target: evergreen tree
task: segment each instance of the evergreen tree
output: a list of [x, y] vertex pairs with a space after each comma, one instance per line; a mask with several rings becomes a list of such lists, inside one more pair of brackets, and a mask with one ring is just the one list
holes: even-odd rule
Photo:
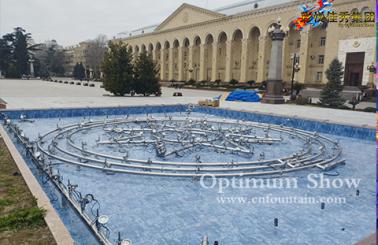
[[13, 55], [13, 56], [17, 70], [20, 78], [23, 75], [29, 74], [29, 59], [34, 57], [32, 53], [37, 50], [38, 50], [39, 44], [33, 45], [32, 46], [32, 41], [31, 34], [26, 32], [25, 30], [19, 27], [15, 28], [13, 35], [14, 37], [13, 48], [14, 46]]
[[342, 80], [344, 73], [342, 64], [338, 59], [334, 59], [331, 63], [329, 67], [326, 72], [326, 75], [328, 82], [325, 87], [321, 93], [320, 100], [321, 104], [328, 107], [337, 108], [341, 106], [345, 103], [345, 99], [341, 97], [341, 93], [343, 89]]
[[74, 67], [73, 66], [73, 70], [72, 74], [74, 78], [74, 79], [78, 79], [79, 75], [78, 76], [79, 69], [78, 71], [79, 67], [79, 63], [76, 63]]
[[109, 42], [109, 49], [106, 54], [102, 64], [104, 77], [103, 78], [104, 85], [104, 89], [118, 96], [122, 96], [132, 91], [133, 81], [134, 81], [133, 74], [132, 58], [131, 51], [128, 51], [128, 45], [126, 44]]
[[147, 55], [147, 52], [142, 52], [137, 59], [134, 66], [134, 74], [135, 78], [134, 85], [134, 89], [137, 94], [143, 94], [144, 96], [152, 94], [160, 94], [161, 90], [158, 77], [157, 79], [157, 71], [156, 66], [151, 56]]
[[26, 33], [24, 29], [18, 27], [15, 28], [13, 33], [6, 34], [0, 41], [0, 69], [4, 69], [7, 77], [15, 78], [19, 78], [23, 75], [26, 75], [30, 73], [29, 68], [29, 59], [34, 58], [34, 52], [38, 50], [40, 44], [32, 44], [32, 39], [30, 33]]
[[2, 75], [4, 75], [8, 69], [11, 63], [12, 59], [12, 53], [11, 40], [10, 40], [6, 38], [10, 38], [10, 36], [6, 37], [5, 35], [4, 37], [0, 39], [0, 70], [2, 73]]
[[84, 65], [81, 63], [79, 63], [77, 76], [78, 76], [77, 79], [82, 80], [84, 80], [86, 76], [86, 71]]

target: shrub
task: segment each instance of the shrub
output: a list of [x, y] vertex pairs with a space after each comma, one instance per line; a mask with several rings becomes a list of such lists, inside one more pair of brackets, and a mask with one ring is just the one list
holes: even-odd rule
[[239, 83], [239, 81], [235, 79], [231, 79], [229, 82], [230, 85], [234, 86]]
[[251, 80], [246, 83], [250, 86], [252, 86], [256, 84], [256, 81], [255, 80]]
[[378, 110], [374, 107], [368, 107], [362, 110], [365, 112], [370, 112], [374, 113]]
[[199, 82], [199, 84], [204, 85], [208, 84], [208, 81], [204, 80], [203, 80]]
[[215, 80], [214, 82], [218, 87], [220, 85], [222, 81], [219, 79]]
[[191, 86], [196, 84], [196, 81], [194, 79], [190, 79], [190, 80], [186, 82], [186, 85], [191, 85]]
[[303, 97], [300, 95], [296, 98], [295, 103], [298, 105], [305, 105], [310, 104], [310, 101], [308, 97]]

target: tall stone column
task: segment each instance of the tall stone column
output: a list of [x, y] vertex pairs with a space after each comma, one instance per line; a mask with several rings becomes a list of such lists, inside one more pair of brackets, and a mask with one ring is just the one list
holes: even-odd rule
[[[329, 25], [328, 25], [325, 31], [326, 33], [326, 39], [325, 52], [324, 50], [325, 55], [323, 69], [323, 74], [322, 83], [324, 84], [328, 82], [327, 76], [326, 75], [326, 71], [334, 58], [338, 58], [339, 44], [339, 42], [335, 42], [332, 40], [338, 40], [339, 31], [339, 27], [336, 25], [331, 25], [333, 24]], [[345, 60], [341, 60], [340, 62], [345, 62]]]
[[217, 73], [217, 67], [218, 47], [218, 43], [214, 40], [213, 44], [212, 45], [212, 69], [211, 80], [214, 81], [218, 80]]
[[269, 69], [267, 85], [267, 92], [265, 96], [262, 101], [263, 103], [274, 104], [284, 104], [284, 99], [282, 93], [282, 76], [283, 54], [283, 41], [285, 37], [286, 33], [282, 30], [282, 26], [279, 24], [274, 27], [270, 28], [270, 33], [272, 41], [272, 45], [270, 62]]
[[168, 75], [168, 80], [172, 80], [173, 79], [174, 67], [174, 60], [173, 58], [174, 48], [169, 48], [169, 53], [168, 68], [169, 66]]
[[230, 40], [226, 42], [226, 59], [225, 82], [229, 82], [231, 80], [232, 66], [231, 61], [232, 63], [232, 56], [231, 58], [232, 52], [232, 40], [231, 42]]
[[204, 44], [200, 45], [200, 71], [199, 80], [201, 81], [206, 80], [205, 71], [206, 70], [205, 67], [205, 54], [206, 46], [207, 45]]
[[301, 38], [300, 55], [300, 64], [299, 64], [301, 68], [299, 72], [298, 73], [298, 82], [303, 84], [306, 83], [306, 78], [308, 63], [309, 42], [309, 30], [310, 32], [309, 26], [306, 26], [300, 33]]
[[259, 37], [259, 47], [258, 54], [257, 69], [258, 73], [257, 74], [257, 81], [255, 82], [263, 82], [265, 79], [265, 75], [266, 71], [265, 66], [266, 47], [267, 43], [266, 39], [267, 37], [262, 35], [262, 36]]
[[160, 60], [160, 78], [163, 82], [164, 79], [165, 69], [164, 59], [165, 61], [164, 55], [165, 57], [164, 53], [165, 53], [163, 48], [161, 48], [160, 53], [161, 51]]
[[249, 44], [248, 39], [243, 39], [242, 42], [241, 63], [240, 74], [240, 82], [247, 82], [248, 63], [248, 48]]
[[194, 78], [194, 74], [193, 59], [193, 46], [189, 46], [188, 49], [189, 50], [188, 55], [189, 65], [188, 63], [189, 80], [193, 79]]
[[34, 60], [32, 59], [29, 60], [30, 66], [30, 76], [33, 77], [34, 77], [35, 73], [34, 75]]
[[178, 47], [178, 79], [179, 81], [183, 81], [184, 80], [183, 67], [183, 47], [179, 46], [181, 47]]
[[153, 61], [156, 61], [156, 52], [154, 49], [152, 52], [152, 57]]

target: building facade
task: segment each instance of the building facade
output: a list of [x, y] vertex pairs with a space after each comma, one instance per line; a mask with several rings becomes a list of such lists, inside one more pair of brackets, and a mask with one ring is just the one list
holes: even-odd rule
[[68, 75], [72, 75], [73, 69], [75, 65], [81, 63], [86, 67], [86, 55], [87, 49], [89, 45], [89, 42], [80, 42], [78, 45], [66, 47], [64, 50], [65, 52], [65, 70], [67, 74]]
[[[187, 4], [181, 6], [165, 20], [154, 28], [148, 27], [150, 31], [141, 30], [138, 34], [131, 34], [119, 40], [128, 44], [135, 58], [141, 52], [148, 52], [158, 65], [160, 78], [165, 81], [169, 80], [186, 81], [192, 79], [199, 81], [228, 81], [235, 79], [241, 82], [253, 81], [260, 82], [267, 80], [270, 59], [271, 41], [268, 34], [268, 28], [274, 24], [280, 18], [282, 24], [288, 32], [283, 45], [283, 81], [290, 81], [294, 62], [292, 57], [296, 56], [301, 69], [296, 75], [295, 80], [301, 83], [310, 84], [321, 84], [326, 82], [325, 72], [333, 59], [337, 58], [344, 64], [346, 73], [344, 80], [346, 86], [365, 85], [369, 82], [370, 74], [367, 67], [375, 61], [375, 46], [376, 40], [374, 27], [340, 27], [338, 23], [330, 23], [322, 27], [312, 28], [307, 25], [303, 31], [298, 31], [291, 28], [291, 22], [301, 14], [299, 7], [305, 3], [313, 3], [314, 1], [287, 1], [279, 3], [265, 4], [260, 0], [251, 2], [252, 9], [244, 8], [246, 11], [228, 14], [226, 10], [218, 11], [212, 11]], [[375, 5], [373, 0], [342, 0], [334, 2], [334, 8], [339, 12], [358, 12], [362, 13], [374, 11]], [[243, 7], [235, 6], [242, 11]]]

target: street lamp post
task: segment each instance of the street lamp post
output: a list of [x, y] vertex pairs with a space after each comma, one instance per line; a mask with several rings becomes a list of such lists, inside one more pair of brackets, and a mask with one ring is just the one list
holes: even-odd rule
[[295, 99], [294, 92], [294, 83], [295, 73], [296, 73], [300, 71], [300, 67], [298, 62], [297, 61], [297, 57], [298, 57], [295, 52], [294, 55], [291, 57], [293, 61], [292, 77], [291, 80], [291, 94], [290, 99], [293, 100]]
[[368, 70], [370, 74], [369, 79], [369, 87], [370, 85], [373, 89], [374, 85], [374, 77], [376, 73], [376, 67], [374, 62], [372, 62], [372, 64], [367, 67], [367, 71]]

